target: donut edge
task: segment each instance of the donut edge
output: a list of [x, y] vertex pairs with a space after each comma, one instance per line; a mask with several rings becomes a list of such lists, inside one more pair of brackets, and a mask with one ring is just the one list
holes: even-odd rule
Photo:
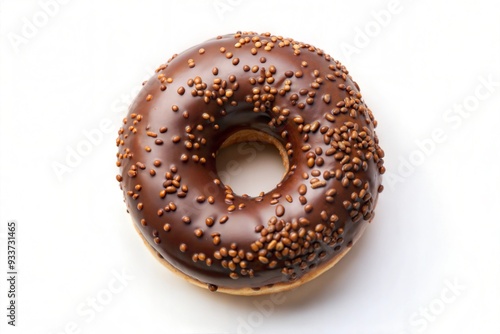
[[[296, 288], [308, 282], [313, 280], [333, 267], [345, 256], [352, 247], [346, 247], [343, 251], [338, 254], [328, 262], [310, 271], [298, 279], [290, 283], [277, 283], [270, 287], [268, 286], [261, 287], [258, 291], [251, 288], [245, 288], [233, 289], [219, 286], [216, 292], [233, 295], [248, 296], [255, 296], [273, 294], [288, 291]], [[182, 272], [173, 266], [159, 254], [143, 235], [137, 225], [133, 223], [135, 229], [140, 236], [144, 243], [157, 260], [172, 272], [190, 283], [206, 290], [208, 290], [208, 283], [204, 283]], [[364, 226], [358, 235], [358, 238], [363, 233], [367, 226]], [[353, 240], [353, 245], [355, 244], [357, 240]]]

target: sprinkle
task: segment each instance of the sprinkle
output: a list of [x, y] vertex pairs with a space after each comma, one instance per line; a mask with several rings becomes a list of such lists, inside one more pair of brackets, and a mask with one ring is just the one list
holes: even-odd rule
[[207, 217], [209, 218], [206, 218], [205, 222], [208, 227], [209, 227], [213, 226], [214, 222], [214, 219], [211, 217]]
[[282, 206], [284, 205], [279, 204], [276, 208], [275, 210], [276, 216], [280, 217], [284, 215], [285, 211], [284, 207]]
[[307, 189], [306, 185], [302, 184], [299, 186], [299, 190], [298, 190], [300, 195], [305, 195], [307, 191]]
[[325, 187], [326, 185], [326, 181], [318, 181], [316, 182], [311, 184], [311, 188], [314, 189], [320, 188], [321, 187]]
[[259, 255], [258, 259], [261, 263], [266, 264], [270, 263], [269, 262], [269, 261], [266, 257], [260, 256]]

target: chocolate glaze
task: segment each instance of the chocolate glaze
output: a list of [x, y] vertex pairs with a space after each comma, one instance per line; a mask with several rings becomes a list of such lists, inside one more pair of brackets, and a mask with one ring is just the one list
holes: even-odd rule
[[[135, 223], [147, 241], [164, 259], [181, 272], [207, 285], [212, 290], [221, 287], [236, 289], [252, 287], [256, 289], [278, 283], [290, 283], [333, 260], [347, 247], [351, 247], [371, 220], [381, 186], [381, 175], [384, 171], [382, 155], [374, 129], [376, 122], [362, 99], [359, 89], [344, 67], [321, 50], [307, 44], [268, 34], [238, 33], [209, 40], [173, 57], [148, 80], [131, 106], [117, 139], [119, 174], [117, 178], [125, 195], [125, 201]], [[258, 197], [239, 196], [217, 179], [215, 160], [216, 152], [229, 136], [243, 129], [254, 129], [276, 138], [287, 151], [290, 168], [284, 179], [273, 191]]]

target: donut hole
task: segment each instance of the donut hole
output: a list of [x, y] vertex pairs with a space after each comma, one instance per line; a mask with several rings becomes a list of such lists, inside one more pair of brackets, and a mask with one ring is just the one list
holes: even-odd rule
[[263, 132], [254, 130], [241, 130], [228, 137], [223, 143], [217, 152], [216, 159], [216, 167], [219, 179], [226, 185], [230, 186], [235, 194], [240, 195], [258, 196], [262, 192], [266, 193], [276, 188], [277, 184], [279, 184], [287, 173], [289, 168], [289, 161], [284, 147], [277, 139]]

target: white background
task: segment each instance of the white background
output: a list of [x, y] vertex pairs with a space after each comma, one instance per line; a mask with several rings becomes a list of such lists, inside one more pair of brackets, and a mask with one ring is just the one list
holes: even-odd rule
[[[392, 8], [387, 1], [211, 1], [130, 1], [74, 0], [43, 10], [45, 1], [0, 0], [0, 220], [1, 224], [0, 325], [1, 333], [285, 333], [289, 331], [327, 333], [500, 333], [500, 197], [499, 186], [500, 24], [495, 1], [402, 1]], [[155, 67], [176, 53], [214, 36], [241, 30], [267, 31], [316, 45], [344, 63], [360, 86], [365, 99], [379, 121], [378, 132], [388, 172], [375, 219], [359, 243], [334, 269], [307, 285], [272, 299], [268, 296], [249, 298], [214, 294], [192, 286], [170, 273], [151, 256], [132, 227], [115, 177], [115, 136], [131, 98]], [[6, 225], [9, 219], [18, 220], [18, 327], [7, 326]], [[81, 161], [72, 161], [71, 171], [58, 176], [53, 167], [57, 163], [66, 165], [69, 152], [85, 145], [85, 132], [102, 131]], [[125, 272], [125, 284], [115, 281], [116, 274]], [[89, 303], [95, 298], [102, 301], [94, 312]], [[380, 23], [380, 11], [394, 11]]]

